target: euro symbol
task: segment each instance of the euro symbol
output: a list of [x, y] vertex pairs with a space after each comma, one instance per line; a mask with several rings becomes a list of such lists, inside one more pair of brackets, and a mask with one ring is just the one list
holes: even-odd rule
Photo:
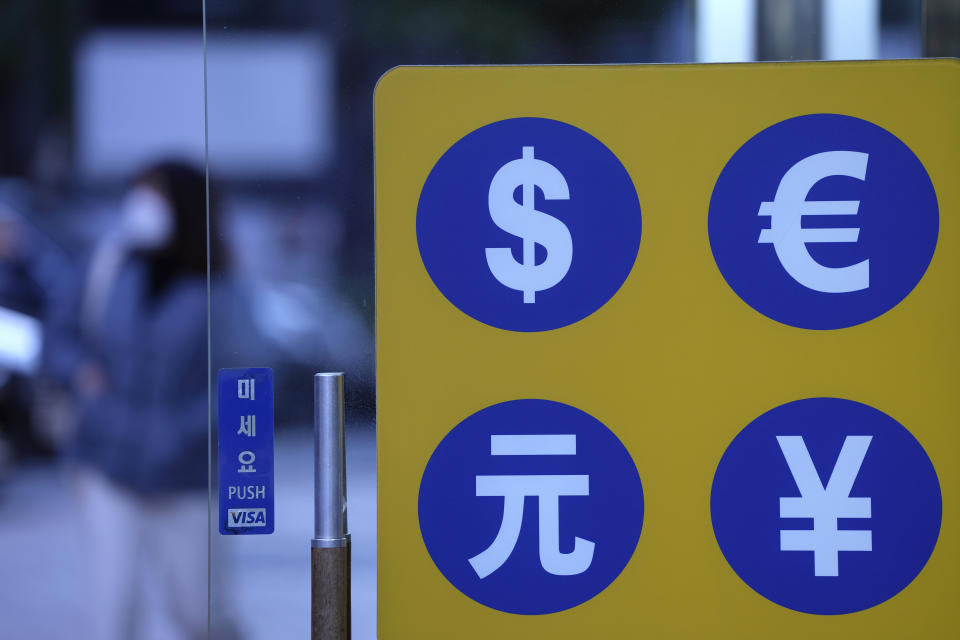
[[806, 248], [806, 243], [857, 243], [860, 228], [802, 228], [801, 221], [803, 215], [857, 215], [860, 200], [832, 201], [807, 201], [806, 197], [812, 187], [823, 178], [834, 176], [845, 176], [864, 181], [869, 154], [850, 151], [831, 151], [811, 155], [799, 161], [788, 170], [779, 183], [773, 202], [762, 202], [757, 215], [771, 217], [771, 227], [760, 232], [758, 244], [773, 244], [780, 263], [791, 277], [806, 288], [825, 293], [845, 293], [866, 289], [869, 285], [869, 259], [853, 265], [838, 268], [826, 267], [814, 260]]

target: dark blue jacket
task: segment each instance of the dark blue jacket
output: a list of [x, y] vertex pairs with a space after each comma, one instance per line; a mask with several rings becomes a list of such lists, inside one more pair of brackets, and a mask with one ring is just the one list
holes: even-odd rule
[[96, 331], [76, 331], [77, 341], [55, 340], [51, 346], [59, 350], [52, 358], [62, 370], [70, 370], [86, 359], [100, 364], [107, 376], [107, 389], [103, 395], [79, 400], [77, 431], [72, 453], [82, 462], [95, 467], [122, 485], [145, 493], [207, 488], [208, 470], [207, 303], [206, 281], [200, 277], [181, 277], [167, 285], [155, 299], [148, 297], [148, 269], [142, 261], [130, 259], [119, 269], [108, 296]]

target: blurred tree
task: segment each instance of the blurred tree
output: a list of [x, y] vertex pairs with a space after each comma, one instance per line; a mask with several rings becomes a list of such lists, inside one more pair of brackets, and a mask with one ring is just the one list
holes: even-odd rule
[[134, 3], [127, 0], [88, 0], [91, 21], [98, 25], [115, 26], [147, 25], [151, 27], [187, 26], [197, 29], [202, 27], [202, 0], [138, 0]]
[[924, 50], [923, 55], [931, 57], [960, 57], [960, 3], [956, 0], [925, 0], [923, 10], [924, 38]]
[[31, 172], [37, 143], [55, 131], [64, 136], [69, 122], [71, 90], [70, 55], [77, 17], [75, 4], [69, 0], [35, 0], [30, 2], [9, 2], [0, 4], [0, 175], [27, 176]]
[[[642, 2], [590, 0], [353, 0], [345, 6], [348, 27], [340, 48], [341, 161], [337, 183], [344, 185], [342, 207], [347, 214], [346, 270], [357, 282], [358, 288], [372, 293], [373, 272], [372, 127], [372, 93], [379, 76], [394, 65], [405, 64], [553, 64], [663, 61], [676, 53], [663, 53], [662, 25], [670, 9], [682, 12], [686, 4], [683, 0], [649, 0]], [[625, 46], [610, 47], [612, 41], [626, 42]]]
[[455, 52], [475, 63], [505, 64], [523, 62], [584, 62], [583, 56], [595, 47], [597, 38], [625, 24], [654, 21], [660, 18], [667, 6], [677, 3], [667, 0], [653, 0], [645, 2], [606, 2], [602, 0], [530, 0], [523, 2], [496, 0], [481, 2], [470, 0], [361, 0], [350, 3], [352, 29], [367, 47], [374, 49], [402, 48], [412, 52], [447, 56]]

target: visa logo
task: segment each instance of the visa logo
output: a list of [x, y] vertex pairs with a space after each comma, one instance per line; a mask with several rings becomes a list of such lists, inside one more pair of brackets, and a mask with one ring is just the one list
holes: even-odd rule
[[266, 527], [265, 512], [265, 508], [246, 508], [244, 509], [228, 509], [228, 528], [258, 527]]

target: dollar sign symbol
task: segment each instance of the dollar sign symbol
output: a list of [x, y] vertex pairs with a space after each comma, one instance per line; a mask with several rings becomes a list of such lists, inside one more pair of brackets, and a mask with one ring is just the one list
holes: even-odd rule
[[[539, 186], [547, 200], [569, 200], [568, 186], [562, 173], [550, 163], [534, 158], [534, 147], [524, 146], [522, 150], [522, 157], [504, 164], [493, 177], [488, 191], [488, 206], [492, 220], [503, 230], [523, 239], [522, 263], [515, 261], [510, 248], [486, 248], [487, 264], [494, 277], [505, 286], [523, 292], [523, 303], [535, 303], [535, 292], [551, 288], [560, 282], [569, 270], [572, 258], [572, 240], [568, 228], [559, 219], [534, 209], [534, 189]], [[535, 244], [543, 246], [547, 251], [547, 258], [540, 264], [535, 263]], [[516, 202], [513, 194], [518, 186], [522, 186], [522, 203]]]

